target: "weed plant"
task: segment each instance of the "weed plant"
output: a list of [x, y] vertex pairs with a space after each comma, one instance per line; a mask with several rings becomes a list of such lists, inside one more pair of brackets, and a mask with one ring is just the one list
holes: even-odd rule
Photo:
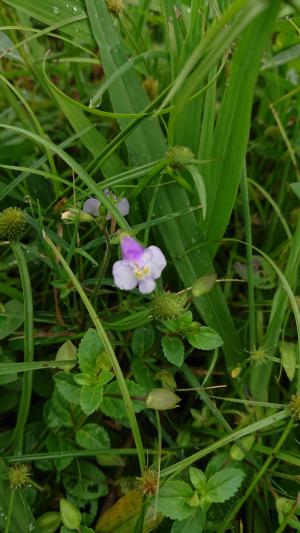
[[300, 251], [299, 32], [300, 0], [2, 0], [0, 7], [0, 251], [0, 387], [0, 530], [4, 533], [93, 533], [178, 533], [225, 532], [274, 533], [300, 531], [299, 478], [300, 360], [299, 269]]

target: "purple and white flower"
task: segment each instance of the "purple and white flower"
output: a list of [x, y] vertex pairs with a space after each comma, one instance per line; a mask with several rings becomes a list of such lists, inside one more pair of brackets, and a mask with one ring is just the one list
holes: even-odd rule
[[150, 293], [156, 288], [156, 281], [160, 276], [167, 263], [164, 255], [158, 246], [152, 246], [145, 248], [128, 235], [125, 235], [121, 240], [122, 259], [114, 263], [112, 271], [115, 285], [119, 288], [125, 290], [131, 290], [137, 287], [141, 293], [146, 294]]
[[[118, 202], [116, 195], [110, 193], [109, 189], [105, 189], [104, 192], [107, 197], [112, 197], [114, 202], [115, 202], [116, 206], [120, 213], [124, 216], [128, 215], [130, 206], [128, 200], [125, 198], [121, 198]], [[92, 197], [86, 200], [83, 205], [83, 211], [95, 217], [99, 216], [99, 210], [100, 202], [96, 198]], [[110, 213], [107, 213], [106, 220], [111, 220], [112, 217]]]

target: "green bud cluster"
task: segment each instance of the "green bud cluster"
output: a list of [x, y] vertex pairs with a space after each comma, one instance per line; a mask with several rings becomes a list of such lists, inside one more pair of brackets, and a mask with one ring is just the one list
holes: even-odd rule
[[187, 165], [193, 162], [194, 158], [194, 154], [190, 148], [185, 146], [175, 145], [177, 146], [170, 147], [166, 152], [165, 156], [173, 170], [179, 170], [183, 168]]
[[119, 16], [122, 12], [124, 9], [124, 5], [123, 0], [106, 0], [107, 9], [115, 16]]
[[187, 302], [187, 298], [186, 294], [179, 294], [173, 293], [169, 291], [165, 291], [156, 295], [151, 302], [152, 312], [153, 317], [159, 319], [170, 319], [174, 320], [180, 317], [183, 312], [185, 311], [185, 307]]
[[292, 415], [295, 419], [300, 421], [300, 393], [296, 393], [291, 396], [289, 404], [289, 410], [291, 411]]
[[10, 207], [3, 210], [0, 214], [0, 239], [8, 240], [10, 241], [19, 240], [24, 232], [26, 225], [26, 213], [19, 208], [15, 207]]

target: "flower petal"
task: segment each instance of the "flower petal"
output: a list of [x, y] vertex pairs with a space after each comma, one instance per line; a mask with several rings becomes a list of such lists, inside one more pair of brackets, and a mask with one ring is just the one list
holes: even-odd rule
[[130, 206], [128, 200], [125, 198], [121, 198], [119, 202], [117, 203], [117, 207], [119, 211], [123, 216], [127, 216], [129, 213]]
[[155, 289], [156, 285], [155, 281], [150, 277], [146, 278], [140, 282], [138, 287], [139, 291], [143, 294], [147, 294], [151, 293]]
[[100, 202], [95, 198], [91, 197], [86, 200], [83, 205], [83, 211], [96, 217], [99, 215], [99, 208]]
[[114, 263], [112, 272], [114, 280], [115, 285], [119, 288], [125, 290], [130, 290], [136, 287], [138, 283], [134, 275], [134, 265], [127, 261], [121, 260]]
[[146, 249], [147, 259], [148, 259], [147, 263], [150, 268], [150, 274], [153, 279], [158, 279], [161, 275], [162, 271], [166, 266], [167, 264], [166, 259], [159, 247], [152, 245], [154, 246], [151, 246]]
[[139, 261], [142, 257], [145, 251], [145, 249], [137, 242], [134, 239], [127, 235], [126, 235], [121, 239], [121, 244], [122, 256], [124, 260], [131, 261], [138, 263], [139, 263]]

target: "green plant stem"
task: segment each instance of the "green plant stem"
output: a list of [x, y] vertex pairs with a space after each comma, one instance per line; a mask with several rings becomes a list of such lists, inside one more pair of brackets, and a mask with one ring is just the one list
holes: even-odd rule
[[221, 438], [217, 441], [203, 449], [180, 461], [173, 465], [166, 468], [161, 471], [161, 477], [165, 477], [173, 474], [177, 474], [193, 464], [194, 463], [204, 457], [214, 452], [218, 449], [247, 435], [254, 433], [274, 424], [290, 416], [290, 412], [286, 409], [275, 414], [258, 421], [237, 431], [235, 431]]
[[161, 460], [162, 439], [162, 430], [161, 426], [160, 415], [158, 411], [155, 411], [156, 417], [157, 428], [158, 436], [158, 447], [157, 468], [157, 485], [155, 497], [155, 519], [157, 515], [158, 499], [158, 498], [160, 483]]
[[10, 524], [11, 526], [11, 521], [13, 506], [15, 491], [14, 489], [11, 489], [10, 493], [10, 497], [8, 505], [7, 517], [5, 529], [4, 533], [11, 533]]
[[255, 305], [254, 280], [253, 277], [253, 262], [252, 239], [251, 223], [249, 201], [246, 167], [245, 162], [243, 167], [240, 186], [241, 190], [243, 207], [243, 212], [245, 231], [245, 239], [248, 245], [246, 248], [247, 260], [247, 270], [248, 292], [249, 320], [249, 339], [250, 351], [256, 347], [256, 328]]
[[74, 286], [78, 292], [89, 314], [92, 321], [108, 355], [114, 371], [124, 402], [127, 414], [130, 424], [136, 447], [141, 471], [142, 473], [145, 468], [145, 455], [140, 432], [130, 396], [128, 390], [127, 385], [118, 361], [108, 337], [94, 308], [85, 293], [80, 283], [67, 263], [57, 248], [48, 236], [43, 231], [43, 237], [53, 252], [55, 256], [60, 262], [73, 283]]
[[277, 452], [279, 451], [287, 437], [293, 425], [293, 419], [291, 418], [284, 430], [273, 450], [270, 456], [268, 457], [258, 473], [254, 475], [253, 479], [245, 493], [238, 501], [225, 520], [219, 533], [225, 532], [231, 522], [238, 512], [241, 507], [251, 494], [269, 467], [272, 462], [275, 458]]
[[[12, 248], [17, 262], [20, 274], [24, 301], [24, 363], [29, 363], [33, 361], [34, 355], [33, 328], [33, 311], [32, 292], [30, 278], [26, 260], [22, 249], [20, 243], [16, 241], [11, 243]], [[24, 430], [28, 416], [30, 407], [32, 391], [32, 371], [24, 373], [21, 398], [19, 406], [16, 425], [11, 437], [10, 444], [14, 445], [16, 453], [22, 453], [23, 444]]]

